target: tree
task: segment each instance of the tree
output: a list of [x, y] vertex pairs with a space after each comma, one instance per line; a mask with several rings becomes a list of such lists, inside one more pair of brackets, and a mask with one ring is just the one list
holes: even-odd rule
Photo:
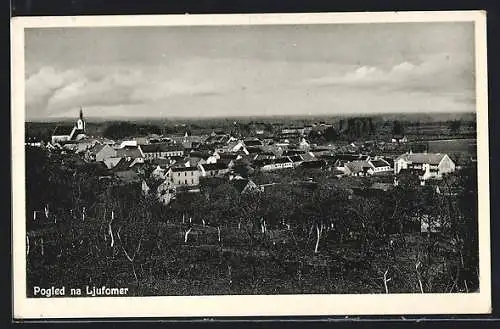
[[454, 120], [449, 122], [449, 128], [451, 133], [458, 133], [460, 131], [461, 125], [461, 120]]
[[399, 121], [395, 120], [394, 122], [393, 120], [393, 124], [392, 131], [393, 135], [403, 135], [404, 133], [404, 128], [403, 124]]

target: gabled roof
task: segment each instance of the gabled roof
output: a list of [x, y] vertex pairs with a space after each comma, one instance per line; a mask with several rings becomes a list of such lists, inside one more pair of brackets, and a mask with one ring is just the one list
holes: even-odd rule
[[403, 159], [408, 162], [421, 164], [425, 164], [438, 165], [446, 155], [447, 154], [437, 153], [412, 153], [410, 154], [404, 154], [397, 158], [397, 160], [402, 159]]
[[299, 162], [303, 161], [302, 157], [299, 155], [292, 155], [294, 156], [289, 156], [289, 159], [293, 162]]
[[216, 170], [221, 170], [228, 169], [228, 167], [225, 163], [217, 162], [218, 163], [203, 164], [199, 165], [202, 166], [205, 171]]
[[259, 147], [255, 147], [251, 146], [253, 147], [248, 147], [246, 148], [248, 152], [252, 154], [259, 153], [261, 152], [261, 149]]
[[262, 142], [261, 141], [257, 139], [258, 140], [245, 140], [244, 143], [247, 147], [258, 146], [262, 146]]
[[141, 150], [145, 153], [151, 153], [166, 152], [179, 151], [183, 151], [183, 148], [179, 146], [175, 145], [171, 145], [164, 143], [156, 143], [152, 144], [141, 144], [140, 146]]
[[280, 163], [288, 163], [293, 162], [287, 157], [280, 157], [282, 158], [278, 158], [273, 161], [273, 163], [279, 164]]
[[105, 144], [97, 144], [95, 145], [89, 150], [91, 154], [95, 155], [99, 153], [101, 150], [107, 146], [110, 147], [109, 145]]
[[234, 188], [240, 193], [242, 193], [245, 189], [249, 183], [254, 183], [250, 180], [246, 179], [239, 178], [241, 179], [235, 179], [231, 180], [231, 183]]
[[54, 130], [52, 134], [52, 136], [69, 136], [71, 133], [74, 127], [72, 126], [67, 125], [63, 125], [61, 126], [57, 126]]
[[308, 168], [320, 168], [326, 165], [326, 161], [322, 160], [313, 160], [311, 161], [305, 161], [300, 164], [301, 167]]
[[198, 167], [173, 167], [171, 168], [172, 172], [183, 172], [194, 171], [198, 171]]
[[375, 167], [385, 167], [390, 166], [390, 164], [384, 160], [380, 159], [378, 160], [371, 160], [370, 163]]
[[133, 159], [129, 160], [125, 159], [126, 158], [121, 158], [120, 161], [111, 169], [115, 172], [124, 171], [129, 171], [134, 161]]
[[125, 146], [125, 147], [117, 149], [116, 148], [117, 153], [117, 157], [126, 157], [137, 158], [141, 158], [142, 156], [141, 152], [138, 147], [134, 146]]
[[357, 161], [352, 161], [345, 164], [345, 165], [351, 172], [355, 173], [365, 171], [365, 169], [368, 169], [373, 167], [366, 161], [359, 160]]

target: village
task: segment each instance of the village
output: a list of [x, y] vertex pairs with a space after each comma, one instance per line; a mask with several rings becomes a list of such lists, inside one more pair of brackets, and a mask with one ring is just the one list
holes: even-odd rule
[[[439, 183], [443, 176], [453, 172], [460, 167], [445, 153], [429, 153], [427, 149], [410, 144], [405, 135], [393, 136], [387, 141], [376, 141], [314, 144], [307, 139], [313, 131], [320, 135], [332, 128], [332, 124], [322, 122], [300, 127], [283, 127], [275, 134], [266, 133], [262, 130], [257, 130], [244, 138], [238, 138], [225, 131], [215, 130], [205, 135], [192, 135], [188, 134], [166, 135], [150, 134], [146, 136], [134, 137], [118, 140], [86, 135], [86, 124], [81, 109], [79, 118], [74, 126], [59, 126], [53, 131], [50, 142], [43, 144], [39, 141], [26, 141], [27, 145], [42, 147], [49, 152], [58, 152], [64, 154], [77, 154], [86, 162], [99, 164], [108, 174], [125, 183], [140, 183], [143, 193], [152, 193], [166, 206], [180, 193], [199, 192], [200, 179], [211, 178], [221, 178], [227, 181], [233, 181], [241, 192], [252, 188], [262, 190], [271, 184], [261, 184], [252, 180], [253, 173], [278, 173], [292, 169], [300, 170], [304, 172], [327, 172], [329, 176], [339, 179], [346, 177], [370, 177], [373, 184], [367, 188], [386, 190], [398, 185], [398, 177], [405, 174], [411, 174], [417, 178], [421, 185], [430, 184], [435, 185], [437, 191], [444, 190], [444, 185]], [[476, 161], [471, 155], [470, 162]]]

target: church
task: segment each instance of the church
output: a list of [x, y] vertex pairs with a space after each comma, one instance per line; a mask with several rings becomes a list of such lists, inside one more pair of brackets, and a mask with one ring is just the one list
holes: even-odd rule
[[57, 126], [54, 130], [52, 134], [51, 139], [52, 145], [57, 143], [62, 144], [70, 142], [78, 141], [86, 137], [85, 130], [85, 122], [83, 118], [83, 110], [80, 108], [79, 118], [74, 126]]

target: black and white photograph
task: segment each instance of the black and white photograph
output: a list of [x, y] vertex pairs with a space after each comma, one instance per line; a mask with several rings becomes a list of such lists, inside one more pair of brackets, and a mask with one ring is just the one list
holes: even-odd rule
[[431, 313], [488, 313], [490, 306], [488, 139], [485, 12], [249, 15], [181, 15], [140, 17], [27, 17], [13, 20], [13, 97], [12, 120], [14, 291], [15, 315], [26, 317], [268, 315], [382, 314]]

